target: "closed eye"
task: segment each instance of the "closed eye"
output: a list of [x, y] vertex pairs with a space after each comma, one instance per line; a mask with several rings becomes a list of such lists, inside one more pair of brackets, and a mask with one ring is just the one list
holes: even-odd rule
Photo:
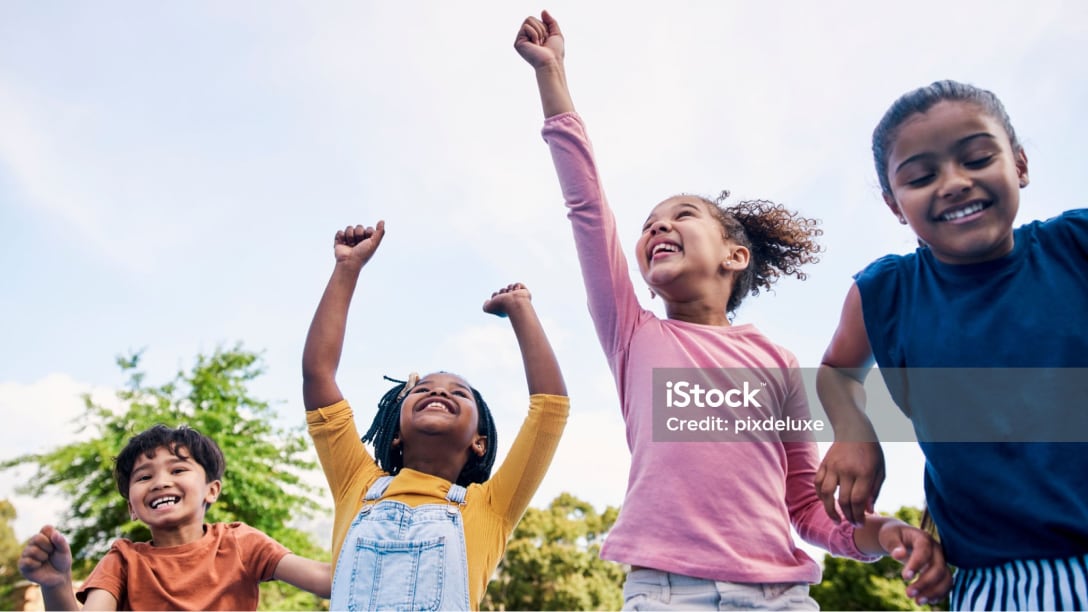
[[981, 157], [974, 158], [963, 163], [967, 168], [974, 169], [982, 168], [988, 165], [993, 159], [995, 155], [989, 155]]
[[907, 180], [907, 184], [910, 186], [915, 187], [920, 187], [925, 185], [932, 181], [935, 175], [931, 173]]

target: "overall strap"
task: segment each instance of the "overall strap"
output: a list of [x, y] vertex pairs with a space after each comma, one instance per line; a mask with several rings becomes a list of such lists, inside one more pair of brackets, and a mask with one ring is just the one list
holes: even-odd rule
[[452, 484], [447, 495], [446, 500], [459, 505], [464, 503], [465, 497], [467, 492], [466, 488], [457, 484]]
[[377, 501], [384, 493], [394, 477], [390, 475], [385, 475], [376, 480], [369, 488], [364, 498], [364, 501]]

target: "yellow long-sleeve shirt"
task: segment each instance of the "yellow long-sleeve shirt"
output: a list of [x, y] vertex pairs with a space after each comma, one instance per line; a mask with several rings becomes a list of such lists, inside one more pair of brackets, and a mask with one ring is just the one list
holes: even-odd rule
[[[469, 485], [462, 512], [465, 535], [470, 603], [477, 609], [493, 572], [503, 555], [507, 541], [539, 486], [553, 457], [569, 414], [569, 400], [566, 396], [531, 395], [528, 414], [503, 463], [486, 483]], [[308, 428], [333, 496], [335, 508], [332, 555], [335, 563], [351, 523], [360, 510], [366, 491], [380, 477], [385, 475], [361, 442], [352, 411], [347, 401], [343, 399], [335, 405], [307, 412]], [[445, 503], [451, 483], [445, 479], [409, 469], [402, 469], [392, 480], [383, 498], [402, 502], [412, 507], [432, 503]]]

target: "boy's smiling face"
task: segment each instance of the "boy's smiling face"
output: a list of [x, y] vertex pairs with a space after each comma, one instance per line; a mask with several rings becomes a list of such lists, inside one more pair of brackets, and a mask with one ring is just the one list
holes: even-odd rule
[[176, 454], [166, 447], [158, 447], [150, 458], [142, 454], [136, 459], [130, 478], [128, 503], [130, 511], [135, 518], [149, 526], [156, 544], [160, 541], [159, 533], [196, 527], [202, 528], [206, 507], [216, 500], [221, 489], [221, 483], [218, 479], [208, 482], [205, 469], [193, 459], [186, 447], [176, 447]]

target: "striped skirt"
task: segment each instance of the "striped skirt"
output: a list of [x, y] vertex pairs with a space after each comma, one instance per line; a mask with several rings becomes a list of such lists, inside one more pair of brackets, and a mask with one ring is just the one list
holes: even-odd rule
[[956, 571], [950, 598], [950, 610], [1088, 610], [1088, 554], [1062, 559], [1017, 560], [997, 566]]

